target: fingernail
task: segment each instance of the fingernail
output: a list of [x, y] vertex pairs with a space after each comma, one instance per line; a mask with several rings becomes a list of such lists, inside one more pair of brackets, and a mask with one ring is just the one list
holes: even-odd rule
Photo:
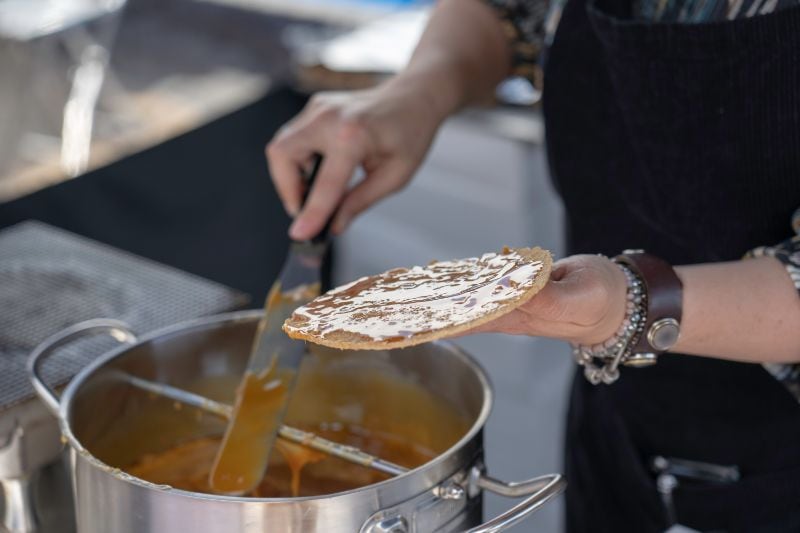
[[294, 218], [295, 217], [299, 214], [299, 208], [296, 206], [286, 206], [286, 210], [290, 217]]
[[289, 229], [289, 236], [293, 239], [298, 240], [302, 240], [307, 232], [309, 225], [305, 219], [301, 218], [295, 220], [291, 225]]

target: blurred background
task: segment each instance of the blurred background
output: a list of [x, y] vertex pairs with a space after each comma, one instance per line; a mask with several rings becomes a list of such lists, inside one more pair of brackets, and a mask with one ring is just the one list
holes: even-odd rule
[[[424, 25], [432, 1], [387, 0], [0, 0], [0, 348], [1, 364], [16, 368], [35, 344], [61, 327], [102, 314], [139, 322], [140, 330], [152, 329], [190, 316], [238, 307], [259, 307], [286, 255], [288, 222], [270, 182], [262, 149], [280, 125], [297, 113], [314, 91], [369, 87], [404, 66]], [[496, 108], [467, 110], [444, 125], [427, 160], [410, 187], [363, 215], [335, 244], [328, 275], [333, 285], [397, 266], [482, 254], [505, 246], [539, 245], [562, 255], [561, 207], [547, 179], [542, 121], [537, 106], [538, 92], [518, 78], [500, 86]], [[488, 470], [496, 477], [514, 480], [562, 470], [561, 444], [571, 363], [567, 346], [546, 340], [482, 335], [457, 340], [488, 369], [497, 399], [485, 434]], [[62, 283], [66, 268], [50, 256], [55, 227], [224, 286], [232, 296], [215, 307], [178, 309], [171, 315], [144, 314], [132, 296], [110, 309], [99, 286], [135, 284], [117, 272], [75, 268], [67, 274], [84, 285]], [[27, 457], [27, 463], [11, 452], [12, 431], [44, 416], [28, 405], [33, 393], [26, 389], [0, 406], [0, 478], [17, 479], [41, 465]], [[546, 507], [514, 531], [559, 532], [563, 523], [561, 501]], [[509, 502], [487, 494], [486, 517], [508, 508]], [[41, 298], [50, 302], [70, 296], [69, 304], [44, 306]], [[2, 367], [7, 380], [22, 378]]]

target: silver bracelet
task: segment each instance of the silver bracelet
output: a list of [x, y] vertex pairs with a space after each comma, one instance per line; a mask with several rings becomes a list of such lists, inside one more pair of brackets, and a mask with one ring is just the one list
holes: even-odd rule
[[601, 343], [589, 346], [573, 344], [573, 354], [578, 364], [584, 367], [584, 376], [591, 383], [595, 385], [602, 383], [611, 384], [619, 378], [619, 367], [630, 357], [632, 348], [636, 343], [643, 331], [647, 316], [647, 295], [642, 281], [626, 266], [619, 263], [615, 263], [624, 273], [627, 281], [626, 312], [622, 323], [617, 331], [612, 337]]

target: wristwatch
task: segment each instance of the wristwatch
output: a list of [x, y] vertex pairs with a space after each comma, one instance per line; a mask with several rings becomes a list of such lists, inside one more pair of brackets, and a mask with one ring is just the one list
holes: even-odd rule
[[630, 355], [624, 363], [628, 366], [644, 366], [655, 363], [658, 355], [671, 349], [679, 339], [682, 314], [682, 283], [672, 266], [663, 260], [642, 250], [625, 250], [613, 260], [626, 266], [641, 279], [646, 289], [647, 299], [647, 307], [646, 320], [642, 333], [630, 351]]

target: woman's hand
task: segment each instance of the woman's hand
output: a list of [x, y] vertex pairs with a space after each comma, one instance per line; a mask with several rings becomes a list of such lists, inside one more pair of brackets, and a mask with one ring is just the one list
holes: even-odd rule
[[[351, 93], [329, 93], [316, 96], [301, 114], [280, 131], [267, 148], [268, 161], [275, 185], [287, 211], [295, 220], [290, 229], [290, 236], [295, 239], [306, 239], [315, 235], [335, 211], [331, 231], [340, 233], [357, 214], [380, 199], [404, 186], [421, 163], [439, 126], [446, 117], [469, 104], [490, 100], [496, 85], [509, 73], [511, 52], [504, 27], [492, 8], [481, 0], [440, 0], [434, 8], [427, 26], [407, 67], [399, 74], [378, 88]], [[322, 154], [325, 158], [312, 190], [301, 212], [303, 192], [301, 170], [310, 163], [315, 152]], [[365, 179], [352, 188], [348, 187], [351, 176], [359, 165], [365, 170]]]
[[[680, 338], [672, 350], [676, 353], [691, 354], [744, 362], [771, 363], [800, 363], [800, 302], [792, 281], [782, 264], [771, 256], [748, 260], [674, 267], [683, 284], [683, 307]], [[551, 337], [585, 345], [592, 345], [605, 341], [615, 334], [625, 315], [627, 286], [625, 277], [621, 270], [608, 259], [600, 256], [578, 255], [557, 262], [547, 285], [529, 301], [510, 313], [472, 330], [467, 333], [491, 332]]]
[[[435, 99], [426, 96], [424, 88], [413, 83], [393, 82], [375, 89], [345, 93], [322, 93], [313, 97], [305, 109], [293, 120], [282, 128], [266, 149], [272, 178], [286, 210], [295, 219], [290, 229], [292, 239], [301, 240], [313, 237], [333, 214], [331, 231], [341, 233], [356, 215], [374, 203], [405, 185], [422, 161], [445, 114], [437, 109]], [[303, 190], [301, 169], [308, 165], [315, 153], [324, 154], [324, 160], [314, 186], [301, 210]], [[349, 183], [357, 167], [363, 167], [365, 178], [350, 189]]]
[[613, 336], [622, 322], [625, 314], [627, 286], [626, 279], [620, 268], [607, 258], [593, 255], [575, 255], [556, 262], [550, 280], [544, 288], [530, 300], [512, 312], [470, 331], [469, 333], [487, 332], [550, 337], [586, 345], [598, 344]]

